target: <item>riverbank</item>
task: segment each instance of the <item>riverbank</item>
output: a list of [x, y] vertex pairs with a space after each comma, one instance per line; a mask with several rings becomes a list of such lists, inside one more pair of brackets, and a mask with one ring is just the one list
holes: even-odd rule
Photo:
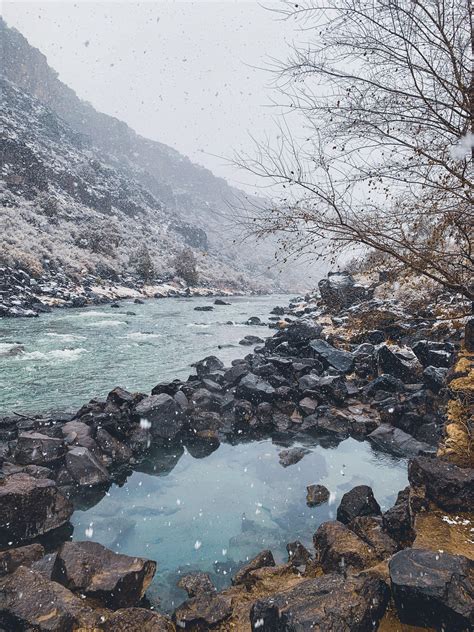
[[[472, 535], [474, 475], [468, 417], [450, 402], [460, 402], [469, 413], [474, 358], [463, 338], [464, 320], [457, 305], [442, 297], [410, 311], [403, 304], [377, 296], [377, 288], [357, 285], [346, 274], [327, 278], [316, 296], [273, 310], [279, 332], [253, 347], [253, 352], [227, 366], [214, 355], [195, 363], [195, 376], [156, 384], [149, 395], [116, 388], [103, 400], [92, 400], [69, 418], [2, 419], [2, 469], [0, 534], [5, 551], [1, 553], [4, 620], [43, 629], [163, 630], [192, 629], [275, 631], [315, 628], [360, 630], [387, 629], [394, 616], [407, 624], [451, 630], [467, 630], [472, 623]], [[342, 497], [333, 520], [323, 523], [314, 534], [312, 551], [297, 541], [288, 543], [288, 563], [279, 566], [267, 549], [233, 573], [233, 586], [217, 593], [209, 577], [199, 573], [181, 580], [190, 598], [176, 609], [171, 620], [148, 609], [142, 599], [155, 570], [154, 561], [115, 554], [95, 542], [68, 542], [68, 522], [75, 505], [101, 497], [112, 481], [123, 482], [153, 446], [159, 445], [173, 453], [180, 444], [203, 455], [213, 452], [221, 443], [262, 437], [303, 439], [310, 434], [334, 446], [349, 436], [410, 460], [408, 468], [409, 487], [400, 491], [395, 506], [383, 512], [370, 487], [358, 484]], [[304, 491], [311, 507], [329, 502], [331, 491], [315, 482]], [[282, 467], [295, 467], [307, 455], [304, 447], [282, 449], [279, 456]], [[453, 442], [455, 413], [458, 427], [466, 429], [468, 440]], [[47, 604], [29, 601], [39, 592], [48, 596]], [[29, 599], [28, 605], [15, 597], [20, 588]], [[58, 627], [41, 627], [48, 614]], [[80, 572], [81, 560], [87, 562], [88, 574]]]
[[27, 318], [37, 317], [42, 313], [48, 313], [54, 308], [74, 308], [115, 303], [121, 300], [133, 300], [137, 302], [149, 299], [188, 297], [226, 297], [247, 295], [254, 296], [267, 292], [257, 292], [249, 287], [236, 288], [226, 286], [214, 287], [209, 285], [190, 287], [184, 281], [174, 278], [168, 280], [145, 283], [130, 275], [112, 280], [89, 274], [74, 282], [62, 272], [53, 273], [49, 276], [36, 279], [24, 270], [4, 267], [0, 269], [0, 317]]

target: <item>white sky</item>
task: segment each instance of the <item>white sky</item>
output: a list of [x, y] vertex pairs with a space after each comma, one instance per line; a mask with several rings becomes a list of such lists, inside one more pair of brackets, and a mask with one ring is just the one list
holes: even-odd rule
[[[251, 177], [228, 164], [222, 157], [231, 158], [234, 150], [252, 152], [251, 133], [258, 141], [277, 134], [274, 120], [278, 112], [271, 105], [271, 74], [262, 69], [271, 57], [283, 59], [295, 34], [293, 22], [283, 21], [256, 2], [76, 2], [7, 2], [2, 3], [2, 14], [9, 25], [15, 27], [46, 55], [51, 66], [58, 72], [61, 79], [97, 109], [125, 121], [141, 135], [166, 143], [236, 185], [252, 182]], [[279, 6], [277, 1], [264, 6]]]

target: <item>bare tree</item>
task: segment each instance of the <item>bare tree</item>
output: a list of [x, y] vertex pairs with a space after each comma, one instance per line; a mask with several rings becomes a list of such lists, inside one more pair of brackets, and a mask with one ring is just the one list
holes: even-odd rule
[[[474, 256], [473, 248], [474, 74], [473, 64], [474, 42], [472, 0], [308, 0], [296, 3], [285, 3], [280, 16], [299, 20], [302, 42], [293, 45], [287, 61], [271, 61], [281, 102], [290, 111], [281, 125], [278, 145], [259, 145], [256, 157], [237, 156], [236, 163], [282, 187], [283, 193], [263, 207], [255, 207], [245, 220], [249, 232], [261, 236], [271, 233], [279, 234], [285, 257], [310, 252], [319, 257], [337, 258], [343, 251], [361, 247], [380, 251], [409, 268], [473, 300]], [[291, 130], [291, 110], [304, 118], [304, 135], [299, 139]]]

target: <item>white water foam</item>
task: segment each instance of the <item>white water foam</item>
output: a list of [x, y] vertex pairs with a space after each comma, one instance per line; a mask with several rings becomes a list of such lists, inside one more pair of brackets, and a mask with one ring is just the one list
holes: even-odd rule
[[133, 332], [126, 335], [126, 339], [127, 338], [135, 340], [144, 340], [163, 337], [162, 336], [162, 334], [156, 333], [137, 332]]
[[112, 327], [124, 325], [128, 324], [124, 321], [114, 320], [103, 320], [101, 321], [96, 321], [88, 323], [89, 326], [102, 327]]
[[49, 333], [48, 333], [44, 334], [49, 337], [53, 337], [64, 342], [73, 342], [86, 339], [86, 337], [84, 336], [72, 334]]
[[83, 348], [76, 348], [74, 349], [61, 349], [44, 352], [37, 351], [25, 353], [18, 357], [18, 360], [24, 361], [25, 360], [45, 360], [74, 361], [83, 353], [88, 353], [88, 350]]

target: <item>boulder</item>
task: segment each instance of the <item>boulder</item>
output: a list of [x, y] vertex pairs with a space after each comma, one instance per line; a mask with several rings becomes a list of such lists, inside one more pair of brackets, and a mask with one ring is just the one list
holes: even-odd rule
[[330, 494], [329, 490], [325, 486], [321, 485], [308, 485], [307, 488], [306, 504], [310, 507], [321, 505], [329, 500]]
[[395, 553], [398, 549], [398, 545], [383, 529], [383, 522], [381, 516], [371, 516], [365, 515], [353, 519], [348, 526], [354, 533], [368, 544], [374, 551], [376, 556], [381, 560], [386, 559]]
[[275, 389], [269, 383], [252, 373], [247, 373], [240, 381], [237, 387], [236, 394], [237, 397], [249, 401], [254, 404], [258, 404], [264, 401], [272, 401], [275, 394]]
[[381, 424], [378, 428], [369, 434], [368, 438], [376, 447], [401, 457], [410, 457], [425, 453], [435, 453], [435, 448], [426, 443], [417, 440], [412, 436], [399, 428], [386, 424]]
[[84, 542], [66, 542], [59, 551], [59, 558], [61, 566], [61, 583], [70, 590], [79, 592], [99, 600], [107, 606], [113, 608], [126, 608], [136, 605], [140, 600], [151, 582], [156, 569], [156, 562], [149, 560], [115, 553], [96, 542], [88, 541]]
[[327, 278], [319, 280], [318, 287], [322, 299], [327, 306], [332, 311], [337, 312], [354, 304], [371, 298], [373, 295], [373, 290], [369, 288], [355, 283], [353, 278], [348, 272], [338, 272], [334, 273], [329, 273]]
[[289, 325], [285, 330], [285, 338], [291, 345], [306, 344], [310, 341], [319, 338], [322, 332], [322, 327], [309, 320], [300, 320]]
[[12, 574], [0, 579], [0, 628], [11, 631], [30, 630], [36, 632], [67, 632], [80, 629], [89, 630], [99, 630], [100, 614], [95, 612], [84, 603], [83, 599], [75, 595], [58, 583], [48, 580], [39, 572], [21, 566]]
[[178, 582], [178, 586], [186, 591], [189, 597], [195, 597], [203, 593], [212, 593], [217, 591], [208, 574], [203, 572], [198, 572], [183, 576]]
[[413, 541], [414, 537], [410, 509], [410, 487], [407, 487], [398, 493], [397, 499], [395, 505], [386, 511], [382, 517], [382, 522], [384, 530], [390, 537], [400, 544], [406, 544]]
[[313, 558], [309, 552], [300, 541], [296, 541], [287, 544], [286, 547], [288, 554], [288, 562], [295, 566], [302, 566], [309, 562]]
[[194, 307], [194, 310], [197, 311], [206, 312], [213, 311], [213, 306], [209, 305], [205, 305], [203, 306], [198, 306]]
[[263, 324], [260, 318], [255, 316], [251, 316], [253, 317], [248, 318], [245, 324], [251, 326], [259, 326]]
[[156, 395], [152, 395], [140, 401], [134, 408], [134, 415], [140, 418], [140, 420], [145, 420], [151, 424], [150, 431], [151, 435], [155, 438], [162, 439], [173, 439], [180, 433], [183, 428], [184, 424], [181, 413], [181, 409], [176, 402], [173, 397], [164, 393]]
[[107, 470], [92, 453], [90, 450], [84, 447], [77, 446], [70, 449], [66, 456], [66, 468], [68, 473], [74, 482], [80, 486], [90, 486], [103, 485], [110, 482], [110, 477]]
[[449, 343], [439, 343], [434, 341], [420, 340], [412, 347], [412, 350], [424, 367], [433, 366], [438, 368], [442, 367], [449, 368], [452, 363], [454, 347]]
[[111, 460], [114, 465], [118, 465], [124, 463], [128, 463], [132, 456], [132, 450], [124, 443], [112, 436], [109, 432], [102, 428], [99, 428], [96, 433], [96, 437], [95, 438], [96, 442], [100, 448]]
[[380, 346], [377, 352], [377, 360], [380, 373], [384, 374], [387, 373], [401, 380], [405, 383], [419, 383], [422, 371], [422, 367], [415, 355], [408, 352], [394, 351], [385, 344]]
[[246, 564], [239, 569], [232, 579], [232, 585], [244, 585], [249, 589], [253, 584], [255, 580], [252, 576], [252, 572], [258, 569], [266, 567], [275, 567], [275, 560], [270, 550], [264, 550]]
[[102, 625], [100, 629], [106, 632], [174, 632], [175, 628], [170, 619], [163, 615], [148, 609], [142, 608], [128, 608], [124, 609], [120, 609], [110, 615]]
[[224, 299], [217, 298], [216, 300], [215, 298], [214, 305], [224, 306], [228, 306], [232, 304], [223, 300]]
[[58, 489], [55, 483], [48, 479], [36, 479], [24, 473], [18, 473], [7, 477], [0, 486], [0, 546], [4, 546], [11, 542], [17, 542], [34, 538], [59, 527], [66, 523], [73, 512], [73, 507], [71, 503]]
[[173, 615], [173, 619], [179, 629], [203, 630], [208, 630], [213, 627], [229, 618], [233, 612], [231, 598], [226, 596], [215, 593], [202, 593], [197, 596], [186, 601], [177, 608]]
[[224, 369], [224, 363], [215, 356], [211, 355], [197, 362], [192, 365], [196, 370], [197, 376], [201, 378], [220, 370]]
[[322, 401], [328, 401], [337, 405], [342, 404], [348, 395], [348, 391], [345, 380], [342, 376], [325, 376], [320, 378], [314, 389], [317, 394]]
[[243, 376], [247, 374], [249, 371], [248, 365], [245, 363], [241, 363], [243, 364], [238, 364], [233, 366], [224, 372], [224, 381], [229, 385], [233, 386], [239, 382]]
[[12, 573], [20, 566], [24, 566], [29, 567], [36, 561], [40, 559], [44, 556], [44, 549], [42, 545], [38, 544], [31, 544], [22, 547], [9, 549], [5, 551], [0, 552], [0, 576]]
[[61, 427], [62, 434], [67, 445], [81, 445], [81, 442], [85, 439], [92, 438], [92, 428], [84, 422], [74, 420], [66, 423]]
[[393, 597], [400, 621], [407, 624], [445, 630], [450, 632], [473, 629], [474, 623], [474, 562], [463, 556], [422, 549], [405, 549], [394, 555], [389, 563], [389, 570]]
[[283, 467], [287, 467], [295, 464], [302, 460], [305, 455], [309, 453], [309, 450], [301, 447], [296, 447], [281, 451], [279, 454], [279, 462]]
[[239, 344], [245, 346], [251, 346], [251, 345], [263, 343], [264, 341], [263, 339], [257, 336], [252, 335], [248, 335], [243, 338], [243, 339], [239, 341]]
[[427, 388], [428, 388], [435, 393], [437, 393], [446, 386], [446, 381], [448, 369], [444, 368], [440, 368], [432, 366], [429, 366], [424, 369], [423, 374], [423, 381]]
[[54, 438], [37, 432], [24, 432], [19, 435], [14, 452], [14, 457], [16, 462], [24, 465], [32, 464], [37, 465], [43, 465], [56, 462], [63, 457], [66, 451], [66, 446], [63, 440], [58, 438]]
[[346, 569], [359, 570], [373, 566], [378, 561], [374, 551], [360, 538], [353, 532], [339, 521], [331, 521], [321, 524], [313, 537], [314, 546], [319, 556], [319, 561], [325, 573], [335, 572], [345, 572]]
[[474, 468], [461, 468], [453, 464], [438, 458], [432, 458], [424, 456], [418, 456], [410, 461], [408, 469], [408, 477], [412, 486], [423, 489], [426, 497], [446, 511], [461, 511], [468, 512], [474, 510]]
[[326, 368], [332, 368], [343, 373], [348, 373], [353, 369], [354, 363], [354, 357], [352, 353], [337, 349], [324, 340], [319, 339], [317, 340], [312, 340], [309, 344], [317, 359], [321, 361]]
[[374, 516], [381, 515], [380, 507], [374, 496], [372, 489], [366, 485], [359, 485], [344, 494], [337, 510], [337, 521], [347, 524], [357, 517], [362, 516]]
[[348, 578], [335, 574], [330, 574], [300, 582], [294, 587], [255, 602], [251, 609], [250, 618], [253, 632], [301, 632], [311, 630], [322, 632], [338, 631], [365, 632], [377, 629], [378, 623], [384, 613], [389, 600], [390, 592], [386, 584], [379, 578], [369, 574]]
[[366, 397], [373, 397], [379, 390], [387, 393], [398, 393], [403, 392], [405, 387], [403, 382], [398, 378], [389, 374], [380, 375], [363, 388], [363, 392]]

